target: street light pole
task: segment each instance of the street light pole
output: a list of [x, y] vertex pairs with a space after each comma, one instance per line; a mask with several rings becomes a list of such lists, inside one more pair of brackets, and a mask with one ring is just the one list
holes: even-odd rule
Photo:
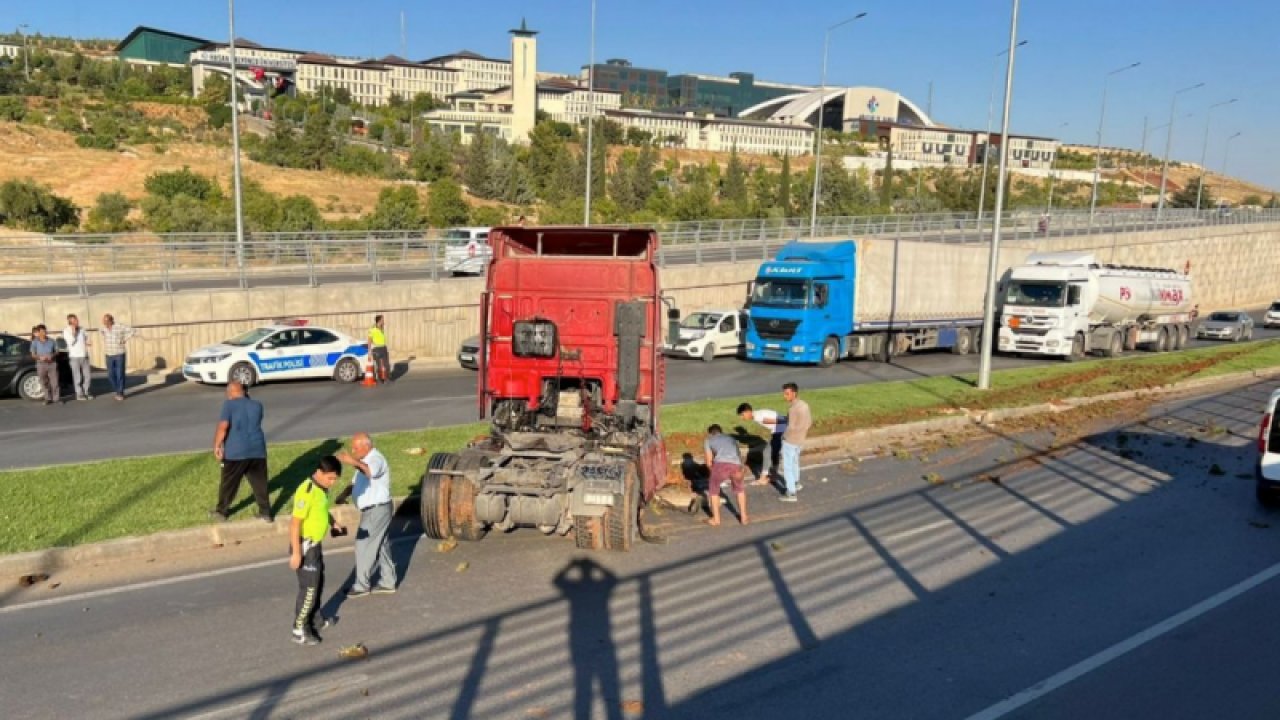
[[1242, 132], [1236, 132], [1228, 137], [1225, 143], [1222, 170], [1223, 176], [1226, 176], [1229, 156], [1230, 144], [1234, 139], [1242, 135]]
[[594, 157], [593, 159], [593, 122], [595, 109], [594, 96], [594, 66], [596, 11], [596, 0], [591, 0], [590, 7], [590, 32], [588, 78], [588, 108], [586, 154], [586, 180], [583, 225], [591, 225], [591, 207]]
[[821, 173], [821, 153], [823, 144], [824, 116], [829, 45], [831, 31], [867, 16], [867, 12], [862, 12], [854, 16], [827, 27], [824, 34], [823, 54], [818, 116], [817, 125], [815, 129], [815, 141], [814, 182], [812, 195], [810, 237], [816, 237], [816, 223]]
[[[1055, 174], [1054, 172], [1057, 154], [1056, 150], [1051, 158], [1051, 162], [1049, 170], [1049, 183], [1045, 215], [1047, 216], [1051, 215], [1053, 195]], [[1059, 126], [1058, 131], [1069, 126], [1070, 122], [1064, 122]]]
[[1104, 78], [1100, 117], [1096, 138], [1095, 159], [1095, 165], [1092, 184], [1090, 208], [1090, 225], [1092, 225], [1093, 218], [1096, 211], [1100, 173], [1100, 168], [1107, 98], [1110, 76], [1141, 66], [1141, 62], [1136, 62], [1129, 65], [1108, 72]]
[[1174, 93], [1171, 102], [1171, 107], [1167, 131], [1165, 152], [1163, 161], [1156, 219], [1161, 219], [1166, 202], [1166, 195], [1169, 157], [1170, 155], [1178, 95], [1203, 87], [1206, 83], [1202, 82], [1180, 89]]
[[[234, 0], [228, 0], [229, 16], [229, 55], [231, 93], [230, 91], [233, 156], [233, 193], [236, 231], [236, 251], [237, 265], [242, 271], [244, 266], [244, 224], [242, 208], [242, 191], [240, 145], [238, 114], [237, 74], [235, 48], [235, 17]], [[240, 277], [242, 288], [244, 281], [244, 275], [241, 271]]]
[[1005, 93], [1002, 112], [1001, 133], [1002, 137], [992, 232], [987, 280], [986, 285], [983, 329], [980, 339], [980, 362], [978, 388], [984, 390], [990, 388], [993, 339], [995, 331], [995, 288], [998, 269], [999, 246], [1008, 157], [1008, 136], [1013, 80], [1016, 55], [1019, 0], [1013, 0], [1005, 84]]
[[1202, 154], [1200, 163], [1201, 171], [1197, 189], [1196, 208], [1198, 212], [1201, 208], [1201, 203], [1203, 195], [1203, 187], [1207, 172], [1206, 164], [1212, 111], [1214, 108], [1221, 107], [1235, 103], [1238, 100], [1234, 98], [1230, 100], [1221, 102], [1209, 106], [1206, 111], [1206, 118], [1204, 138], [1202, 148]]
[[29, 50], [26, 31], [30, 28], [29, 24], [21, 24], [17, 26], [19, 33], [22, 37], [23, 43], [24, 73], [24, 80], [30, 82]]
[[[991, 126], [993, 119], [993, 110], [994, 95], [996, 84], [999, 58], [1006, 54], [1009, 50], [1002, 50], [993, 57], [993, 69], [988, 101], [988, 111], [984, 143], [982, 177], [977, 214], [977, 232], [981, 235], [981, 226], [985, 203], [985, 193], [988, 175], [988, 166], [991, 147]], [[1023, 40], [1017, 43], [1017, 48], [1026, 45], [1029, 41]]]

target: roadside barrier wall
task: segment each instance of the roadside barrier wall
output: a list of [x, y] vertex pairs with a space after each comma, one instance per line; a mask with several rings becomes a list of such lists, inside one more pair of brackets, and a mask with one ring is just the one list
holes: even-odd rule
[[[130, 345], [129, 370], [177, 370], [188, 352], [276, 318], [301, 317], [348, 333], [362, 341], [375, 313], [386, 314], [388, 339], [394, 361], [415, 364], [451, 364], [462, 341], [478, 331], [478, 299], [483, 287], [483, 279], [451, 279], [446, 281], [396, 280], [379, 283], [334, 284], [315, 287], [189, 290], [172, 293], [105, 294], [88, 297], [35, 297], [0, 301], [0, 329], [23, 334], [39, 322], [60, 330], [68, 313], [76, 313], [85, 325], [96, 327], [105, 312], [140, 331]], [[1000, 252], [1000, 269], [1022, 262], [1031, 251], [1088, 250], [1104, 263], [1183, 269], [1190, 263], [1194, 292], [1203, 312], [1232, 307], [1253, 308], [1280, 298], [1280, 225], [1274, 224], [1223, 226], [1065, 238], [1005, 245]], [[663, 287], [683, 313], [706, 309], [740, 307], [759, 261], [679, 266], [662, 269]], [[901, 240], [902, 244], [931, 246], [899, 249], [899, 256], [945, 258], [938, 245]], [[985, 273], [966, 263], [963, 273], [951, 273], [946, 282], [985, 282]], [[104, 365], [100, 341], [91, 349], [94, 366]], [[870, 239], [873, 255], [881, 245], [891, 249], [893, 239]], [[936, 278], [946, 271], [932, 267], [927, 274]]]

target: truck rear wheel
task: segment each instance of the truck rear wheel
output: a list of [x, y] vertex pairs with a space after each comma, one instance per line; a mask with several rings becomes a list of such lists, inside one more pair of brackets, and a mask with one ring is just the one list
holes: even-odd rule
[[575, 544], [578, 549], [589, 550], [599, 550], [604, 548], [603, 518], [588, 516], [575, 516], [573, 521], [574, 527]]
[[1190, 338], [1190, 329], [1186, 326], [1178, 326], [1176, 330], [1177, 341], [1176, 344], [1176, 349], [1181, 350], [1186, 347]]
[[1111, 334], [1109, 339], [1107, 348], [1104, 354], [1107, 357], [1116, 357], [1122, 354], [1123, 350], [1123, 339], [1119, 330]]
[[420, 489], [420, 511], [424, 532], [427, 537], [438, 540], [447, 539], [451, 534], [451, 526], [449, 514], [451, 477], [443, 474], [433, 473], [432, 471], [450, 470], [457, 460], [457, 455], [450, 453], [435, 453], [430, 458], [427, 470], [422, 477]]
[[1167, 352], [1169, 349], [1170, 342], [1168, 330], [1167, 328], [1161, 328], [1158, 334], [1158, 338], [1155, 343], [1155, 351], [1160, 353]]
[[839, 342], [834, 338], [827, 338], [823, 345], [819, 362], [819, 367], [830, 367], [838, 361], [839, 355]]
[[616, 551], [630, 551], [637, 534], [639, 483], [637, 477], [636, 468], [633, 464], [628, 466], [624, 481], [624, 493], [616, 499], [614, 506], [606, 511], [603, 516], [603, 540], [605, 549]]
[[476, 455], [470, 455], [459, 458], [452, 468], [455, 472], [450, 481], [448, 503], [449, 525], [452, 536], [460, 540], [477, 541], [483, 538], [487, 533], [487, 526], [477, 519], [475, 507], [477, 488], [474, 480], [468, 474], [479, 469], [484, 459]]
[[973, 336], [971, 332], [968, 328], [959, 328], [956, 332], [955, 341], [951, 348], [951, 352], [956, 355], [967, 355], [973, 350]]

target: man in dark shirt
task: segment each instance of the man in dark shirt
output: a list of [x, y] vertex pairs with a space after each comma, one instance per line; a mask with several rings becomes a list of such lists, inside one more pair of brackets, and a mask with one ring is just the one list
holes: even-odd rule
[[30, 345], [30, 351], [36, 362], [37, 374], [44, 392], [44, 404], [48, 405], [60, 402], [60, 382], [56, 360], [58, 351], [56, 341], [48, 337], [46, 326], [42, 324], [33, 327], [33, 339]]
[[231, 504], [239, 491], [241, 480], [247, 476], [259, 509], [256, 517], [267, 522], [273, 522], [267, 486], [267, 447], [262, 425], [264, 410], [262, 404], [248, 397], [243, 386], [239, 382], [229, 381], [226, 390], [226, 400], [223, 404], [214, 439], [214, 453], [221, 465], [221, 479], [216, 508], [209, 513], [211, 520], [226, 521]]

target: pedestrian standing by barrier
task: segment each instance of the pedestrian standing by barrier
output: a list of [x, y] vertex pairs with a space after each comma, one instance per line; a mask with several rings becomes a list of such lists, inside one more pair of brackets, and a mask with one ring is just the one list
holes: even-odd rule
[[704, 443], [707, 465], [710, 470], [707, 492], [707, 499], [711, 513], [710, 526], [720, 526], [720, 505], [721, 483], [727, 480], [730, 484], [736, 500], [739, 517], [742, 524], [748, 523], [743, 469], [736, 440], [723, 434], [722, 428], [715, 423], [707, 428], [707, 437]]
[[68, 325], [63, 332], [63, 338], [67, 348], [69, 365], [72, 375], [74, 389], [77, 400], [90, 400], [91, 368], [88, 356], [88, 348], [90, 344], [87, 335], [80, 326], [78, 318], [74, 313], [67, 316]]
[[[290, 568], [296, 572], [298, 587], [292, 633], [294, 642], [303, 645], [317, 645], [321, 640], [316, 630], [315, 621], [324, 584], [324, 563], [322, 543], [331, 528], [338, 535], [345, 531], [331, 516], [328, 491], [337, 481], [341, 472], [341, 464], [334, 456], [326, 455], [320, 459], [309, 480], [303, 482], [294, 493], [290, 525]], [[330, 621], [324, 620], [323, 625], [328, 626]]]
[[390, 382], [390, 373], [389, 354], [386, 342], [384, 315], [378, 314], [375, 318], [373, 326], [368, 330], [368, 340], [374, 365], [374, 376], [379, 384]]
[[57, 359], [58, 348], [55, 340], [48, 337], [46, 325], [40, 324], [32, 328], [33, 339], [30, 345], [30, 353], [36, 362], [37, 374], [44, 393], [44, 405], [60, 403], [60, 379], [58, 374]]
[[783, 397], [789, 404], [787, 430], [783, 433], [781, 454], [786, 493], [778, 499], [785, 502], [797, 502], [797, 491], [802, 489], [800, 482], [800, 453], [812, 423], [810, 408], [807, 403], [798, 397], [798, 386], [794, 383], [785, 383], [783, 387]]
[[[370, 594], [391, 594], [396, 591], [397, 577], [388, 539], [389, 530], [393, 514], [390, 471], [386, 458], [376, 449], [369, 435], [363, 432], [355, 434], [351, 441], [351, 452], [343, 452], [336, 456], [341, 463], [355, 468], [356, 474], [351, 486], [339, 497], [339, 501], [349, 493], [362, 514], [355, 542], [355, 580], [345, 595], [350, 598], [364, 597]], [[375, 587], [372, 582], [375, 560], [377, 564], [378, 583]]]
[[125, 397], [125, 374], [127, 355], [127, 342], [135, 333], [133, 329], [125, 325], [116, 323], [112, 314], [105, 314], [103, 318], [103, 326], [100, 331], [104, 344], [104, 351], [109, 379], [117, 401], [123, 401]]
[[782, 444], [782, 438], [787, 428], [788, 416], [779, 415], [775, 410], [763, 408], [756, 410], [748, 403], [741, 403], [737, 408], [737, 414], [744, 420], [757, 423], [770, 432], [769, 444], [762, 454], [762, 471], [753, 485], [769, 485], [774, 475], [776, 468], [780, 467], [780, 459]]
[[261, 403], [248, 397], [242, 385], [235, 381], [229, 381], [226, 388], [226, 399], [223, 403], [214, 438], [214, 453], [221, 465], [221, 476], [216, 508], [209, 513], [210, 520], [225, 521], [229, 514], [229, 508], [238, 493], [242, 479], [247, 476], [258, 508], [257, 518], [269, 523], [273, 521], [268, 491], [267, 443], [262, 428], [264, 409]]

